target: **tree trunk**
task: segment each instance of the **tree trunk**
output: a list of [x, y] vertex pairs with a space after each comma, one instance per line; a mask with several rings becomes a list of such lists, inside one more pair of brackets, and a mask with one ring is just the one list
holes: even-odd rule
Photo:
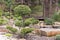
[[57, 9], [57, 7], [56, 9], [58, 1], [56, 0], [44, 0], [44, 5], [43, 3], [44, 7], [44, 17], [50, 18], [54, 13]]
[[25, 3], [24, 2], [24, 0], [21, 0], [21, 4]]
[[44, 17], [48, 17], [49, 19], [49, 8], [50, 0], [44, 0], [43, 4], [44, 2], [43, 6], [44, 4]]

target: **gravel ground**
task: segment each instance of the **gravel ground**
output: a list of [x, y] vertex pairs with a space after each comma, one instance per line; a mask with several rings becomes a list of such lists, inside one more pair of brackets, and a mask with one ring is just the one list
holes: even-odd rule
[[[9, 40], [5, 35], [0, 35], [0, 40]], [[10, 40], [18, 40], [17, 38], [10, 38]], [[18, 39], [21, 40], [26, 40], [24, 39]]]
[[41, 36], [43, 37], [37, 36], [30, 36], [25, 40], [55, 40], [55, 37], [49, 37]]

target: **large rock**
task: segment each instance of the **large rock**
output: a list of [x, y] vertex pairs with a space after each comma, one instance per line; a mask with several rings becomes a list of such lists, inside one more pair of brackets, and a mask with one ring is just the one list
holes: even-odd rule
[[31, 33], [39, 36], [48, 36], [49, 37], [54, 36], [58, 34], [60, 34], [60, 29], [56, 29], [50, 28], [39, 28], [41, 29], [36, 29]]
[[55, 22], [53, 26], [53, 28], [60, 28], [60, 22]]
[[28, 35], [26, 39], [27, 40], [55, 40], [55, 37], [47, 37], [41, 36], [43, 37], [36, 35], [32, 34], [34, 35]]
[[44, 36], [54, 36], [58, 34], [60, 34], [60, 29], [56, 29], [50, 28], [41, 28], [40, 31], [41, 31], [41, 35]]

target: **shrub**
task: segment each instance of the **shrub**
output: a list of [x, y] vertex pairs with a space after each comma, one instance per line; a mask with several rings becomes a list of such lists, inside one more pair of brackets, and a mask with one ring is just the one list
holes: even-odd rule
[[56, 40], [60, 40], [60, 35], [56, 35]]
[[10, 37], [12, 36], [12, 34], [8, 33], [4, 35]]
[[12, 29], [12, 27], [8, 25], [5, 27], [10, 30]]
[[13, 13], [7, 12], [6, 11], [3, 15], [7, 18], [10, 19], [12, 14]]
[[18, 21], [20, 20], [16, 20], [15, 23], [16, 26], [21, 27], [23, 26], [23, 21], [22, 20]]
[[12, 27], [8, 25], [6, 27], [10, 32], [15, 33], [17, 32], [17, 29]]
[[7, 24], [8, 21], [6, 20], [4, 20], [2, 24]]
[[31, 8], [30, 10], [29, 6], [25, 5], [18, 5], [18, 6], [14, 8], [14, 11], [16, 15], [21, 15], [22, 16], [29, 15], [30, 12], [31, 14]]
[[0, 25], [3, 25], [7, 23], [7, 20], [6, 20], [2, 18], [0, 18]]
[[2, 8], [1, 10], [0, 8], [0, 18], [2, 16], [3, 12]]
[[60, 21], [60, 13], [56, 13], [52, 16], [52, 20], [53, 19], [56, 21]]
[[22, 17], [20, 16], [12, 18], [15, 20], [17, 20], [15, 19], [22, 20]]
[[16, 18], [19, 20], [22, 20], [22, 17], [20, 16]]
[[10, 16], [10, 12], [6, 12], [5, 11], [4, 16]]
[[11, 17], [10, 16], [6, 16], [6, 18], [10, 19]]
[[32, 19], [32, 24], [36, 24], [40, 21], [35, 19], [33, 21]]
[[29, 26], [31, 24], [37, 24], [39, 21], [34, 18], [30, 18], [26, 19], [24, 23], [26, 25], [24, 26]]
[[53, 19], [47, 18], [43, 21], [47, 24], [45, 25], [52, 25], [54, 23]]
[[4, 24], [3, 23], [0, 19], [0, 25]]
[[12, 33], [16, 33], [17, 31], [17, 29], [16, 28], [12, 28], [11, 31]]
[[21, 29], [21, 32], [20, 32], [22, 36], [24, 36], [29, 33], [30, 33], [35, 29], [33, 28], [25, 28]]
[[25, 26], [29, 26], [31, 23], [32, 22], [26, 19], [24, 23]]

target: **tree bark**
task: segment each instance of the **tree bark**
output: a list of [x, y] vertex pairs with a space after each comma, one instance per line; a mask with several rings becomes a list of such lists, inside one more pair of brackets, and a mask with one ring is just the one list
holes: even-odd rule
[[44, 17], [49, 17], [49, 1], [47, 0], [45, 0], [43, 1], [44, 5], [43, 3], [44, 7]]
[[52, 16], [57, 9], [57, 7], [56, 9], [58, 1], [56, 0], [44, 0], [43, 4], [44, 2], [43, 6], [44, 4], [44, 17], [50, 18], [51, 16], [52, 18]]
[[24, 0], [21, 0], [21, 4], [25, 3], [24, 2]]

